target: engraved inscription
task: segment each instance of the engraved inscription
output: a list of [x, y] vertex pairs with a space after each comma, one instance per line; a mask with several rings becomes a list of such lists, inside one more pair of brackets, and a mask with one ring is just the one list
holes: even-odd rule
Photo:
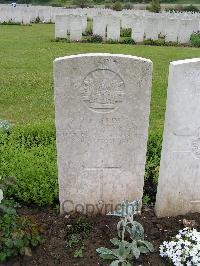
[[191, 145], [192, 143], [192, 152], [195, 157], [199, 159], [200, 159], [200, 127], [196, 132], [194, 137], [193, 137], [192, 141]]
[[123, 81], [120, 76], [116, 73], [110, 70], [102, 69], [97, 69], [87, 75], [82, 84], [81, 95], [83, 102], [87, 105], [90, 110], [102, 113], [106, 113], [112, 111], [118, 107], [123, 101], [124, 97], [124, 90], [125, 86]]

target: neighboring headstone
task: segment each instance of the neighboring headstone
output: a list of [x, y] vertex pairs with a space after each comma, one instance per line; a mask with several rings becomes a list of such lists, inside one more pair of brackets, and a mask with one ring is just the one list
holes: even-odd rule
[[55, 38], [67, 38], [69, 29], [70, 27], [70, 16], [68, 15], [56, 15], [55, 20]]
[[106, 36], [107, 17], [102, 15], [96, 15], [98, 16], [94, 16], [93, 21], [93, 35], [97, 35], [101, 36], [104, 40]]
[[111, 40], [118, 41], [120, 40], [120, 18], [115, 16], [110, 16], [108, 17], [107, 34], [107, 40]]
[[86, 54], [59, 58], [54, 61], [55, 103], [58, 163], [59, 189], [61, 212], [79, 208], [86, 210], [90, 203], [95, 212], [107, 212], [126, 199], [130, 201], [136, 199], [141, 199], [143, 194], [143, 188], [150, 107], [152, 64], [150, 60], [127, 55], [103, 54]]
[[178, 19], [172, 18], [168, 18], [166, 22], [165, 33], [165, 41], [168, 42], [177, 42], [178, 37], [179, 21]]
[[196, 19], [181, 19], [180, 22], [178, 37], [178, 42], [181, 43], [189, 43], [191, 35], [193, 32], [197, 32], [199, 29], [199, 21]]
[[156, 203], [156, 212], [158, 216], [174, 216], [184, 214], [191, 212], [200, 212], [200, 59], [192, 59], [190, 60], [186, 60], [173, 62], [170, 64], [169, 81], [165, 122], [164, 136], [161, 159], [160, 174], [158, 184], [158, 189]]
[[144, 40], [144, 23], [143, 18], [142, 18], [139, 17], [135, 18], [132, 30], [132, 34], [131, 36], [133, 40], [137, 43], [138, 42], [143, 42]]
[[149, 39], [154, 40], [158, 40], [159, 30], [159, 22], [157, 18], [151, 17], [147, 17], [145, 20], [145, 35], [146, 40]]
[[82, 31], [83, 27], [82, 22], [82, 16], [78, 15], [70, 15], [70, 40], [73, 41], [78, 41], [82, 39]]

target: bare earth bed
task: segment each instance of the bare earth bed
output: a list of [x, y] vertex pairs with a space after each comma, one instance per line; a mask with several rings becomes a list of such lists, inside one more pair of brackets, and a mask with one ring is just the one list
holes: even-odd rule
[[[109, 239], [117, 236], [116, 227], [117, 219], [109, 216], [97, 216], [92, 218], [82, 217], [93, 224], [89, 237], [83, 240], [82, 246], [84, 246], [82, 258], [74, 258], [74, 252], [80, 245], [72, 248], [66, 247], [67, 229], [69, 225], [74, 225], [80, 217], [80, 215], [67, 218], [59, 215], [57, 210], [50, 208], [40, 210], [35, 208], [30, 208], [24, 207], [19, 210], [19, 214], [28, 216], [35, 220], [41, 226], [43, 233], [44, 243], [42, 244], [34, 250], [32, 256], [18, 257], [11, 260], [6, 263], [0, 265], [1, 266], [6, 266], [11, 265], [15, 266], [24, 265], [30, 266], [35, 265], [64, 265], [68, 266], [77, 265], [110, 265], [100, 261], [95, 249], [102, 246], [107, 247], [111, 247]], [[178, 231], [184, 227], [183, 223], [183, 219], [191, 220], [195, 220], [198, 230], [200, 226], [200, 214], [190, 214], [190, 215], [167, 218], [156, 218], [153, 208], [144, 208], [141, 216], [136, 218], [144, 227], [145, 231], [145, 235], [148, 240], [152, 242], [155, 248], [155, 252], [149, 255], [141, 256], [139, 261], [133, 264], [138, 266], [141, 265], [145, 266], [150, 265], [157, 266], [168, 265], [159, 255], [159, 245], [164, 241], [170, 239], [171, 236], [175, 236]]]

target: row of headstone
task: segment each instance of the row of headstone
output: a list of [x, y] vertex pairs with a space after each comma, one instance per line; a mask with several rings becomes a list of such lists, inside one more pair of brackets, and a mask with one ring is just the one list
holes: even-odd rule
[[[165, 37], [165, 40], [168, 42], [189, 43], [190, 39], [192, 33], [198, 31], [200, 26], [198, 19], [181, 19], [169, 17], [145, 16], [147, 17], [124, 15], [120, 18], [120, 17], [111, 15], [107, 16], [101, 14], [93, 17], [93, 35], [100, 35], [103, 39], [119, 41], [120, 37], [120, 28], [131, 28], [131, 36], [134, 41], [138, 43], [142, 42], [146, 39], [157, 40], [161, 37]], [[87, 16], [75, 15], [57, 15], [55, 23], [55, 38], [66, 38], [70, 32], [70, 40], [82, 40], [82, 34], [85, 30], [87, 26]]]
[[75, 15], [58, 15], [57, 17], [56, 15], [55, 32], [55, 38], [68, 38], [68, 36], [70, 36], [70, 40], [75, 41], [73, 40], [78, 41], [82, 39], [82, 33], [85, 32], [85, 31], [87, 27], [87, 16]]
[[[147, 59], [126, 55], [102, 54], [86, 54], [59, 58], [54, 61], [55, 102], [57, 150], [58, 158], [59, 192], [61, 212], [79, 211], [96, 213], [100, 212], [104, 213], [114, 209], [124, 200], [131, 201], [137, 199], [142, 199], [146, 158], [149, 119], [150, 109], [152, 70], [152, 62]], [[199, 121], [200, 113], [200, 58], [181, 61], [172, 62], [170, 67], [166, 117], [157, 196], [156, 205], [156, 212], [158, 216], [173, 216], [190, 212], [200, 212], [200, 125]]]

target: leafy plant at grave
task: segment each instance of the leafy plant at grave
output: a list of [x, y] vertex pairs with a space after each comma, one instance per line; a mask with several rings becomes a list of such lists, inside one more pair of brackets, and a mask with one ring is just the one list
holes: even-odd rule
[[111, 266], [117, 265], [128, 266], [132, 265], [130, 262], [140, 257], [140, 254], [145, 254], [154, 251], [153, 245], [149, 242], [144, 239], [144, 230], [141, 224], [134, 220], [134, 215], [140, 213], [139, 209], [140, 201], [134, 201], [130, 203], [128, 201], [124, 201], [121, 206], [121, 209], [107, 214], [109, 215], [116, 216], [120, 218], [120, 220], [117, 225], [118, 238], [114, 238], [110, 240], [113, 245], [118, 248], [110, 249], [101, 247], [96, 250], [99, 255], [101, 259], [112, 261], [110, 265]]
[[41, 23], [41, 20], [39, 16], [37, 16], [34, 22], [35, 23]]
[[149, 135], [148, 141], [148, 145], [146, 159], [145, 176], [144, 195], [148, 195], [151, 201], [155, 202], [155, 198], [157, 189], [157, 185], [159, 173], [160, 158], [161, 154], [162, 142], [162, 133], [163, 132], [160, 131], [156, 132], [151, 132]]
[[103, 41], [103, 40], [102, 36], [98, 35], [92, 35], [89, 39], [88, 37], [88, 42], [95, 43], [102, 43]]
[[120, 36], [123, 37], [131, 37], [131, 30], [132, 32], [131, 28], [127, 28], [125, 29], [121, 28]]
[[149, 4], [151, 5], [146, 8], [151, 12], [159, 13], [161, 9], [160, 2], [159, 0], [152, 0], [151, 4]]
[[19, 22], [15, 22], [11, 20], [7, 21], [9, 22], [5, 22], [5, 21], [0, 23], [0, 25], [23, 25]]
[[118, 1], [116, 2], [112, 5], [112, 9], [116, 11], [121, 11], [122, 10], [122, 6], [121, 2]]
[[74, 257], [83, 257], [83, 251], [84, 247], [83, 244], [83, 240], [88, 238], [92, 229], [92, 222], [85, 218], [79, 218], [77, 222], [74, 224], [68, 227], [66, 233], [66, 237], [65, 246], [68, 248], [73, 248], [79, 246], [81, 247], [77, 249], [74, 252]]
[[9, 186], [6, 193], [8, 197], [14, 197], [14, 198], [27, 203], [33, 203], [40, 206], [56, 202], [58, 195], [57, 172], [55, 138], [55, 126], [50, 123], [45, 123], [41, 124], [19, 126], [13, 126], [12, 130], [8, 133], [0, 133], [0, 175], [4, 181], [9, 176], [16, 176], [16, 181], [14, 186]]
[[[27, 218], [28, 217], [23, 217], [18, 215], [16, 209], [20, 206], [12, 200], [3, 199], [3, 195], [2, 190], [5, 195], [8, 188], [10, 180], [6, 182], [1, 180], [0, 185], [1, 189], [0, 190], [1, 194], [0, 203], [0, 255], [0, 261], [4, 261], [11, 257], [18, 255], [31, 255], [31, 247], [34, 247], [41, 243], [42, 239], [40, 235], [41, 231], [40, 227], [33, 221]], [[14, 179], [9, 179], [12, 180]]]
[[190, 39], [191, 43], [192, 46], [196, 47], [200, 47], [200, 31], [197, 32], [192, 34]]
[[125, 38], [125, 39], [120, 41], [121, 44], [126, 44], [135, 45], [136, 44], [134, 40], [133, 39], [129, 37], [130, 38]]

